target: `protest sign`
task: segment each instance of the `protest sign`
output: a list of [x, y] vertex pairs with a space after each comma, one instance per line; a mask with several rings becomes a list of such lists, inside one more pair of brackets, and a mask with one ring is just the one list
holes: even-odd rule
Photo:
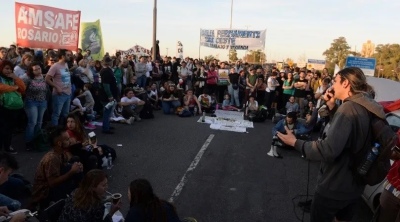
[[78, 47], [79, 29], [81, 11], [72, 11], [46, 6], [21, 3], [15, 1], [16, 42], [18, 46], [34, 48], [61, 48], [76, 51]]
[[325, 66], [326, 61], [325, 60], [309, 59], [308, 60], [307, 65], [307, 69], [311, 70], [313, 68], [316, 70], [322, 70], [326, 67]]
[[81, 47], [83, 51], [90, 50], [91, 52], [91, 57], [95, 60], [102, 60], [104, 55], [104, 49], [102, 35], [100, 23], [100, 20], [98, 20], [94, 22], [85, 22], [81, 23], [81, 32], [80, 41]]
[[246, 50], [263, 49], [265, 45], [266, 30], [242, 30], [220, 29], [210, 29], [212, 30], [204, 29], [200, 29], [200, 45], [206, 47], [222, 49]]
[[179, 40], [177, 43], [177, 58], [183, 59], [183, 45]]
[[218, 72], [218, 80], [217, 84], [220, 85], [228, 85], [229, 81], [228, 83], [229, 77], [229, 70], [227, 69], [219, 69]]
[[366, 58], [349, 56], [346, 60], [346, 64], [345, 67], [357, 67], [361, 69], [365, 75], [370, 76], [374, 76], [376, 64], [376, 59], [374, 58]]
[[127, 55], [144, 56], [149, 56], [151, 53], [151, 51], [141, 46], [137, 45], [134, 46], [126, 50], [116, 50], [116, 51], [121, 53], [122, 57], [129, 56]]

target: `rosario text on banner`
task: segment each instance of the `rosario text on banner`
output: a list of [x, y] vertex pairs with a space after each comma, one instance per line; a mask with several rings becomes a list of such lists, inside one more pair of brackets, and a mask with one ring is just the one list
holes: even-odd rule
[[104, 55], [104, 46], [101, 29], [100, 20], [96, 20], [95, 22], [85, 22], [81, 23], [81, 34], [80, 39], [81, 47], [83, 51], [89, 50], [91, 51], [91, 55], [94, 60], [102, 60]]
[[18, 46], [34, 48], [60, 48], [77, 51], [78, 46], [79, 33], [80, 25], [80, 21], [81, 11], [72, 11], [46, 6], [21, 3], [15, 2], [15, 9], [16, 35], [17, 40], [16, 42]]
[[203, 46], [212, 48], [223, 49], [248, 50], [263, 49], [265, 45], [266, 30], [242, 30], [220, 29], [200, 29], [200, 45]]

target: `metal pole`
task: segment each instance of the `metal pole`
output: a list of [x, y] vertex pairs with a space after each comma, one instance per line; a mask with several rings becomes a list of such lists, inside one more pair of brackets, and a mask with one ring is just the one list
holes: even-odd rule
[[201, 47], [201, 30], [200, 28], [199, 41], [199, 47], [198, 58], [200, 61], [201, 57], [201, 53], [200, 55]]
[[153, 42], [152, 46], [153, 44], [152, 56], [153, 62], [156, 58], [156, 47], [157, 49], [156, 44], [157, 46], [156, 39], [157, 23], [157, 0], [154, 0], [153, 17]]
[[230, 29], [232, 29], [232, 24], [233, 10], [233, 0], [231, 0], [231, 10], [230, 23]]

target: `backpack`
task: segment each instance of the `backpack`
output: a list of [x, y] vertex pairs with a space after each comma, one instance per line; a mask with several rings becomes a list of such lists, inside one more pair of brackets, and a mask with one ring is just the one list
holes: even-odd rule
[[373, 144], [368, 144], [366, 142], [362, 150], [355, 154], [355, 163], [353, 169], [357, 172], [357, 168], [361, 166], [365, 160], [371, 149], [374, 143], [380, 144], [379, 153], [376, 159], [372, 164], [366, 175], [363, 176], [357, 173], [356, 172], [356, 179], [359, 182], [363, 182], [371, 186], [381, 183], [386, 177], [391, 167], [390, 160], [393, 149], [396, 147], [398, 140], [398, 135], [392, 129], [392, 128], [385, 119], [380, 118], [370, 112], [370, 121], [369, 132], [372, 136], [372, 140]]

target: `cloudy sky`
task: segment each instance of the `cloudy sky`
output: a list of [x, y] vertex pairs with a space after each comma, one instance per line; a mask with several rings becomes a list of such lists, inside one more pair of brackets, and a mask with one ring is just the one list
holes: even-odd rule
[[[301, 58], [318, 59], [324, 59], [322, 52], [330, 46], [332, 40], [340, 36], [344, 36], [353, 50], [360, 51], [363, 43], [370, 39], [374, 44], [400, 43], [400, 32], [398, 24], [400, 20], [400, 1], [388, 0], [287, 0], [283, 1], [269, 0], [233, 0], [233, 29], [267, 30], [265, 51], [267, 55], [268, 61], [291, 58], [296, 61]], [[136, 44], [151, 49], [153, 0], [68, 0], [26, 0], [21, 2], [26, 3], [37, 4], [72, 10], [78, 10], [82, 12], [81, 22], [88, 22], [100, 19], [106, 51], [112, 53], [117, 49], [127, 49]], [[229, 28], [231, 0], [158, 0], [158, 22], [157, 37], [160, 41], [161, 55], [176, 56], [176, 41], [181, 41], [183, 45], [184, 56], [199, 57], [199, 34], [201, 28], [206, 29]], [[1, 32], [0, 46], [6, 46], [15, 41], [14, 0], [1, 0], [0, 28]], [[219, 50], [201, 47], [201, 57], [212, 54], [226, 60], [228, 52], [224, 50]]]

